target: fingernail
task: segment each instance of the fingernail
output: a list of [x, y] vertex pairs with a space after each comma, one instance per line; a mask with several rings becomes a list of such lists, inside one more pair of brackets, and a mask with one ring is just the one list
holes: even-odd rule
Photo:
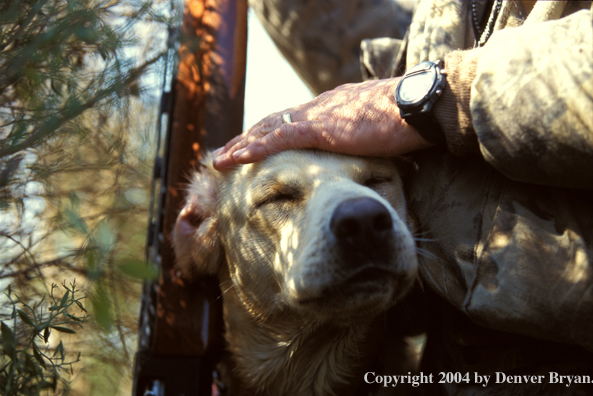
[[212, 151], [212, 153], [214, 156], [218, 156], [221, 151], [223, 150], [224, 146], [222, 147], [220, 147]]
[[239, 150], [238, 150], [232, 154], [232, 155], [234, 159], [238, 159], [240, 157], [245, 153], [246, 149], [247, 148], [243, 148]]

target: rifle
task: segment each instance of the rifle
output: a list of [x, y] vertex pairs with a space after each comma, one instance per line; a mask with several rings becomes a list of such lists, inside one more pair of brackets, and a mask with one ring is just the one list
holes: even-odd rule
[[247, 0], [185, 0], [181, 29], [170, 29], [168, 43], [168, 57], [157, 129], [157, 152], [155, 160], [147, 246], [146, 252], [148, 261], [161, 268], [160, 279], [144, 283], [139, 325], [138, 350], [135, 356], [133, 396], [203, 396], [212, 394], [213, 371], [222, 349], [222, 308], [221, 295], [217, 279], [208, 276], [193, 280], [183, 279], [176, 270], [171, 233], [184, 198], [184, 187], [192, 170], [197, 168], [204, 148], [220, 147], [242, 131], [247, 35]]

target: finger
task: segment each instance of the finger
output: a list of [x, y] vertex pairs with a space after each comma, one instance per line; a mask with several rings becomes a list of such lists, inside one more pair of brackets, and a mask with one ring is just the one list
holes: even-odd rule
[[281, 117], [284, 117], [284, 114], [289, 114], [292, 123], [304, 122], [314, 117], [308, 116], [307, 112], [311, 104], [307, 103], [302, 105], [296, 106], [281, 113]]
[[[291, 124], [293, 125], [301, 120], [306, 120], [306, 110], [309, 104], [304, 104], [284, 111], [275, 113], [265, 118], [258, 123], [254, 125], [246, 131], [230, 140], [224, 147], [220, 148], [215, 151], [214, 167], [218, 170], [225, 170], [236, 165], [236, 158], [243, 153], [243, 149], [253, 142], [272, 132], [283, 125], [283, 115], [287, 113], [291, 114]], [[308, 125], [300, 125], [299, 130], [305, 130]], [[234, 153], [241, 151], [238, 155]], [[290, 144], [285, 147], [290, 148]]]
[[216, 155], [219, 156], [224, 155], [230, 151], [234, 152], [238, 149], [242, 148], [245, 146], [236, 146], [242, 141], [249, 138], [249, 142], [254, 141], [253, 137], [258, 138], [272, 131], [282, 124], [282, 116], [283, 112], [279, 112], [270, 115], [252, 126], [241, 134], [232, 139], [221, 148], [216, 150]]
[[237, 164], [232, 156], [235, 152], [244, 148], [252, 142], [267, 134], [269, 132], [262, 128], [258, 129], [253, 126], [250, 130], [232, 139], [222, 148], [217, 150], [213, 163], [214, 168], [218, 170], [225, 170]]
[[234, 158], [230, 155], [220, 155], [213, 159], [213, 166], [216, 170], [221, 171], [223, 171], [231, 168], [237, 165], [237, 163]]
[[254, 125], [247, 130], [242, 133], [243, 134], [238, 135], [233, 138], [228, 142], [222, 148], [218, 149], [216, 155], [223, 155], [229, 151], [232, 148], [243, 140], [248, 138], [250, 136], [255, 135], [260, 138], [262, 132], [264, 132], [265, 126], [264, 119], [259, 123]]
[[220, 171], [228, 169], [233, 166], [238, 165], [233, 156], [235, 152], [242, 149], [250, 143], [247, 139], [239, 139], [238, 142], [233, 145], [225, 151], [217, 154], [213, 161], [214, 168]]
[[215, 155], [221, 155], [225, 153], [233, 146], [242, 139], [245, 137], [241, 134], [234, 137], [230, 140], [222, 147], [216, 150]]
[[232, 139], [222, 147], [216, 150], [215, 156], [220, 156], [226, 154], [232, 147], [234, 152], [237, 147], [233, 147], [239, 142], [249, 136], [256, 135], [258, 138], [262, 136], [266, 133], [270, 133], [284, 123], [283, 119], [283, 115], [287, 113], [290, 114], [292, 123], [307, 120], [307, 110], [313, 102], [308, 102], [283, 111], [274, 113], [266, 117], [255, 124], [241, 134]]
[[284, 150], [293, 149], [314, 148], [327, 149], [328, 143], [324, 136], [321, 122], [316, 120], [314, 121], [294, 122], [289, 124], [283, 124], [273, 132], [265, 135], [233, 153], [234, 162], [241, 164], [245, 164], [255, 162], [262, 159], [267, 156]]
[[247, 134], [243, 136], [241, 136], [237, 139], [233, 139], [233, 142], [229, 142], [229, 147], [224, 151], [219, 153], [218, 155], [233, 155], [233, 153], [244, 148], [254, 141], [264, 136], [270, 132], [272, 132], [261, 129], [257, 130], [254, 130]]

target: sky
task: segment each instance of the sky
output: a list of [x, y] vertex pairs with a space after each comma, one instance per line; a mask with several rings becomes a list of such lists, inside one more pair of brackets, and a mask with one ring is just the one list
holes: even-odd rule
[[268, 35], [251, 9], [248, 15], [248, 36], [245, 105], [244, 122], [243, 129], [245, 130], [270, 114], [311, 100], [313, 95], [292, 69], [289, 63], [285, 60]]

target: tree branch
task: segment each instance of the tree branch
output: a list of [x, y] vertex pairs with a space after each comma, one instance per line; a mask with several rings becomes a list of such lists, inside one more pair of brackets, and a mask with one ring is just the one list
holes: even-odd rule
[[27, 139], [20, 143], [12, 146], [6, 147], [0, 149], [0, 158], [31, 147], [50, 135], [66, 122], [75, 118], [94, 106], [99, 102], [114, 93], [120, 93], [127, 87], [138, 79], [149, 66], [160, 60], [163, 54], [160, 54], [155, 57], [147, 61], [142, 65], [131, 70], [123, 81], [117, 81], [107, 88], [100, 91], [92, 98], [80, 106], [71, 109], [65, 108], [62, 109], [62, 116], [50, 121], [45, 124], [37, 131], [31, 133]]

